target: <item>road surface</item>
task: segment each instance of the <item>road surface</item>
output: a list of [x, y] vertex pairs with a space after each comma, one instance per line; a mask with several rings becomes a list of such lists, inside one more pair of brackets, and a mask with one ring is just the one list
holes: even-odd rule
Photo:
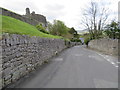
[[17, 86], [16, 84], [16, 88], [117, 88], [118, 86], [118, 70], [117, 61], [114, 57], [110, 57], [107, 55], [101, 54], [95, 51], [94, 51], [84, 48], [84, 46], [76, 46], [62, 52], [62, 53], [55, 57], [51, 59], [52, 61], [48, 64], [43, 67], [39, 70], [37, 71], [31, 76], [22, 81]]

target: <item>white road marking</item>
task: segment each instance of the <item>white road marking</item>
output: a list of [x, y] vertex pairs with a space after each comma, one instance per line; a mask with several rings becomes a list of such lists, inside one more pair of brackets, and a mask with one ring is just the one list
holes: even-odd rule
[[63, 61], [63, 58], [56, 58], [55, 61]]
[[114, 66], [117, 67], [118, 69], [118, 66]]
[[108, 58], [107, 61], [110, 61]]
[[74, 56], [83, 56], [83, 54], [74, 54]]
[[115, 62], [117, 63], [113, 62], [112, 58], [110, 61], [110, 57], [107, 55], [103, 55], [99, 53], [96, 53], [101, 56], [109, 62], [114, 66], [117, 68], [120, 67], [118, 65], [120, 62]]
[[97, 55], [88, 55], [88, 57], [94, 59], [92, 60], [96, 60], [102, 62], [103, 60]]
[[111, 62], [111, 64], [116, 64], [113, 62]]

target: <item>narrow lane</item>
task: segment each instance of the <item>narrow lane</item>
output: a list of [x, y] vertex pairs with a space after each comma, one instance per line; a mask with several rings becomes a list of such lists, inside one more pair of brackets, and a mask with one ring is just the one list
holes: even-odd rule
[[32, 75], [32, 77], [28, 78], [20, 83], [20, 84], [15, 87], [18, 88], [117, 88], [118, 86], [118, 68], [113, 65], [109, 62], [103, 57], [94, 51], [90, 50], [84, 48], [84, 46], [76, 46], [66, 50], [56, 57], [53, 58], [51, 63], [50, 63], [40, 70], [39, 70]]

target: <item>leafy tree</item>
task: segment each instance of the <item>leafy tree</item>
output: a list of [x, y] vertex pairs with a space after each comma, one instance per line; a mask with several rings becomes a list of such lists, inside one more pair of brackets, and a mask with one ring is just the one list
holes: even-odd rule
[[47, 28], [49, 32], [52, 32], [52, 27], [53, 27], [52, 23], [48, 22], [47, 23]]
[[111, 24], [106, 25], [105, 29], [107, 29], [105, 31], [106, 35], [110, 38], [116, 39], [120, 39], [120, 30], [118, 26], [118, 23], [114, 21], [112, 21]]
[[82, 38], [84, 38], [84, 44], [88, 46], [88, 44], [90, 41], [91, 39], [92, 41], [92, 37], [90, 33], [84, 33], [86, 34], [82, 34], [81, 37]]
[[[49, 21], [48, 24], [48, 31], [51, 33], [49, 34], [61, 36], [69, 39], [76, 39], [74, 38], [78, 39], [79, 37], [79, 35], [78, 35], [76, 30], [73, 28], [69, 28], [64, 24], [65, 23], [59, 20], [54, 20], [53, 24], [52, 25]], [[80, 41], [78, 40], [77, 40], [75, 41]]]
[[52, 26], [51, 24], [49, 28], [51, 29], [49, 30], [51, 34], [61, 36], [63, 36], [68, 33], [68, 28], [62, 21], [58, 20], [54, 20], [54, 22]]
[[73, 38], [79, 38], [79, 35], [76, 30], [72, 27], [72, 28], [69, 29], [69, 33], [73, 35]]

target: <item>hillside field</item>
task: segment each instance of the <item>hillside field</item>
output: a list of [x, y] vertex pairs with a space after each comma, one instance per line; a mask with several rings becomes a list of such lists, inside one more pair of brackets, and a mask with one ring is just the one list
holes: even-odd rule
[[0, 15], [0, 25], [3, 25], [1, 26], [0, 27], [0, 34], [7, 33], [14, 34], [27, 35], [34, 36], [38, 36], [48, 38], [63, 38], [61, 37], [52, 35], [43, 33], [36, 29], [36, 27], [29, 24], [21, 21], [17, 19], [7, 16]]

